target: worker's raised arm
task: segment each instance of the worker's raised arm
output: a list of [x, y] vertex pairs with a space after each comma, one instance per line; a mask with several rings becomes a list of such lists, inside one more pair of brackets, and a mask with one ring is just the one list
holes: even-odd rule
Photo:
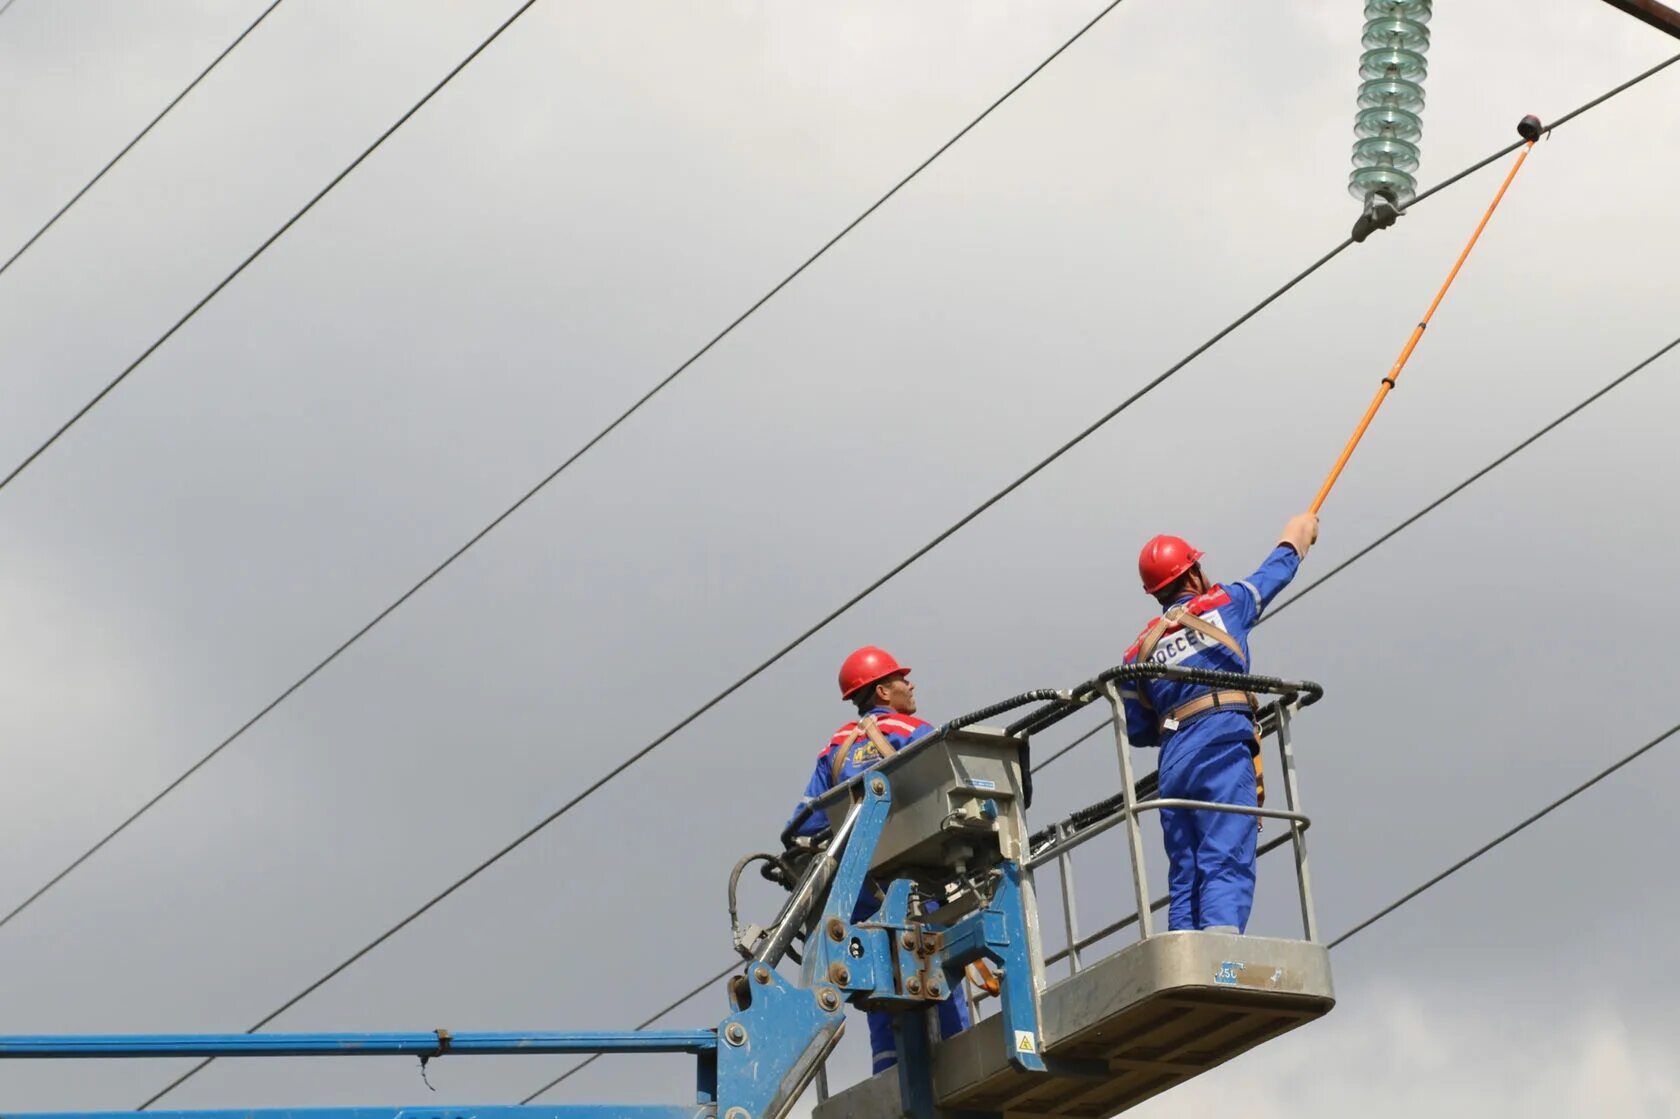
[[1243, 620], [1246, 626], [1254, 625], [1274, 598], [1294, 577], [1302, 560], [1318, 536], [1318, 518], [1309, 512], [1290, 518], [1274, 550], [1251, 576], [1230, 585], [1244, 591], [1251, 607], [1250, 614]]

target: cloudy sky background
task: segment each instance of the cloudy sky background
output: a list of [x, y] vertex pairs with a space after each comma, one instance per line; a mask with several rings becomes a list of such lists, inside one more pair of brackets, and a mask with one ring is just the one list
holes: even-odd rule
[[[1345, 192], [1361, 18], [1358, 4], [1130, 0], [652, 404], [359, 645], [0, 934], [0, 1031], [242, 1030], [659, 733], [1343, 238], [1358, 208]], [[582, 4], [544, 0], [0, 497], [0, 907], [8, 909], [261, 707], [694, 350], [1089, 18], [1097, 3]], [[1489, 168], [1339, 260], [726, 703], [277, 1022], [273, 1029], [629, 1027], [728, 961], [723, 879], [736, 855], [768, 845], [844, 708], [831, 692], [837, 660], [859, 642], [883, 643], [916, 667], [924, 716], [938, 720], [1029, 687], [1070, 684], [1113, 662], [1150, 613], [1132, 575], [1137, 545], [1156, 530], [1192, 535], [1219, 577], [1244, 576], [1311, 494], [1498, 182]], [[1677, 356], [1671, 355], [1261, 632], [1261, 666], [1323, 681], [1329, 697], [1298, 723], [1321, 924], [1333, 935], [1674, 721]], [[1138, 1114], [1391, 1115], [1673, 1114], [1680, 1106], [1672, 870], [1679, 749], [1670, 745], [1337, 951], [1335, 1015], [1158, 1100]], [[513, 3], [288, 1], [0, 282], [0, 463], [18, 462], [504, 19]], [[1321, 571], [1676, 335], [1680, 73], [1665, 72], [1539, 145], [1333, 499], [1305, 577]], [[261, 3], [20, 0], [0, 21], [0, 247], [18, 245], [259, 12]], [[1444, 4], [1435, 21], [1422, 179], [1431, 183], [1508, 142], [1524, 111], [1553, 118], [1680, 48], [1596, 0]], [[427, 1092], [410, 1060], [219, 1063], [167, 1099], [174, 1106], [515, 1101], [567, 1065], [563, 1058], [437, 1062]], [[132, 1108], [180, 1071], [163, 1062], [30, 1063], [0, 1067], [0, 1108]], [[545, 1099], [685, 1099], [686, 1065], [606, 1059]], [[1043, 773], [1035, 819], [1050, 820], [1115, 788], [1113, 756], [1094, 743]], [[1081, 857], [1081, 909], [1092, 926], [1130, 889], [1118, 848]], [[1287, 860], [1269, 863], [1255, 931], [1290, 931]], [[861, 1028], [833, 1067], [837, 1084], [862, 1073]], [[715, 1024], [716, 996], [688, 1004], [669, 1025]], [[1046, 753], [1096, 717], [1046, 735]]]

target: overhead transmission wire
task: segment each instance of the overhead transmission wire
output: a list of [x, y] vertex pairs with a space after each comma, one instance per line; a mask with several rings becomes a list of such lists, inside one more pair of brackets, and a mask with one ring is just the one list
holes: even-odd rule
[[[1123, 2], [1112, 0], [1067, 40], [805, 260], [563, 462], [446, 561], [443, 568], [487, 534], [652, 399], [903, 188]], [[508, 19], [335, 178], [139, 356], [0, 481], [2, 490], [137, 368], [147, 358], [320, 200], [531, 6], [537, 1], [527, 0]]]
[[[1680, 345], [1679, 336], [1642, 361], [1633, 366], [1346, 559], [1290, 597], [1261, 619], [1260, 625], [1369, 554], [1492, 471]], [[1653, 741], [1634, 752], [1517, 826], [1329, 943], [1332, 948], [1477, 858], [1656, 745]], [[632, 1028], [646, 1029], [732, 973], [738, 965], [732, 964]], [[1037, 773], [1111, 725], [1112, 717], [1090, 728], [1033, 767]], [[599, 1054], [584, 1059], [519, 1101], [527, 1105], [595, 1061]]]
[[[763, 673], [809, 639], [1067, 453], [1352, 245], [1351, 236], [1300, 272], [1167, 369], [936, 536], [658, 736], [619, 762], [605, 773], [440, 891], [249, 1027], [245, 1032], [256, 1032], [336, 977], [539, 833]], [[260, 718], [383, 618], [536, 493], [533, 489], [454, 553], [452, 557], [406, 593], [255, 718]], [[1547, 133], [1680, 60], [1680, 53], [1560, 118], [1541, 132]], [[140, 1104], [141, 1110], [151, 1105], [216, 1060], [207, 1057]], [[1439, 185], [1419, 195], [1411, 205], [1440, 191]], [[1118, 4], [1116, 0], [1095, 17], [1099, 19]], [[1460, 181], [1467, 172], [1461, 172], [1448, 182]], [[215, 752], [195, 764], [201, 767]], [[569, 462], [588, 450], [587, 444]]]
[[[1261, 619], [1260, 625], [1345, 570], [1582, 411], [1680, 345], [1679, 336], [1554, 419], [1292, 595]], [[1618, 770], [1679, 730], [1678, 726], [1626, 756], [1538, 812], [1328, 943], [1331, 949], [1368, 927]], [[733, 963], [632, 1028], [645, 1030], [732, 973], [738, 965]], [[1076, 747], [1112, 725], [1112, 716], [1081, 734], [1034, 767], [1036, 773], [1066, 755]], [[587, 1057], [519, 1101], [527, 1105], [594, 1062], [600, 1054]]]
[[[1325, 944], [1330, 951], [1383, 919], [1609, 777], [1680, 731], [1680, 724], [1676, 724], [1656, 737], [1615, 761], [1572, 789], [1350, 928]], [[722, 970], [639, 1024], [634, 1029], [646, 1029], [736, 971], [742, 965], [735, 961]], [[520, 1100], [520, 1104], [529, 1104], [586, 1067], [601, 1055], [597, 1054], [584, 1059]]]
[[[502, 523], [666, 385], [736, 327], [1016, 91], [1112, 10], [1121, 0], [1114, 0], [1035, 68], [793, 272], [581, 448], [287, 688], [283, 692], [35, 892], [0, 919], [1, 929], [313, 678]], [[799, 637], [577, 798], [583, 799], [790, 652], [1080, 442], [1354, 243], [1349, 238], [1317, 261], [1029, 471]], [[1678, 54], [1557, 119], [1543, 135], [1680, 60]], [[1522, 145], [1518, 142], [1421, 193], [1412, 206]], [[468, 875], [474, 876], [571, 808], [572, 801]]]
[[[1256, 623], [1257, 627], [1266, 623], [1458, 495], [1505, 463], [1651, 365], [1680, 345], [1679, 336], [1601, 387], [1391, 528], [1276, 605]], [[1070, 752], [1076, 747], [1113, 724], [1112, 714], [1034, 766], [1036, 773]]]
[[267, 7], [157, 114], [131, 139], [83, 186], [66, 202], [0, 266], [1, 276], [50, 229], [142, 140], [236, 48], [278, 7], [282, 0], [272, 0]]
[[290, 217], [283, 223], [131, 362], [68, 418], [42, 443], [0, 480], [0, 491], [10, 484], [124, 381], [143, 363], [271, 246], [277, 241], [448, 84], [537, 1], [527, 0], [520, 6], [439, 81]]
[[[21, 903], [0, 919], [0, 929], [20, 914], [308, 682], [465, 554], [704, 356], [1010, 98], [1117, 7], [1123, 0], [1112, 0], [1076, 32], [901, 179], [690, 356], [402, 594], [351, 635], [247, 721]], [[0, 483], [2, 489], [165, 340], [167, 333]], [[170, 330], [171, 334], [284, 231], [283, 227]], [[492, 40], [535, 1], [530, 0], [491, 36]], [[477, 54], [477, 50], [444, 79], [445, 83]], [[403, 117], [404, 121], [426, 101], [425, 97]], [[295, 222], [309, 206], [290, 219]], [[401, 119], [385, 135], [401, 125]]]
[[[723, 969], [633, 1027], [637, 1030], [647, 1029], [669, 1014], [723, 980], [743, 966], [741, 960], [734, 960]], [[600, 1058], [604, 1054], [596, 1053], [583, 1058], [561, 1074], [523, 1098], [519, 1103], [528, 1104], [565, 1080], [580, 1072]]]
[[1680, 731], [1679, 722], [1654, 738], [1617, 760], [1571, 790], [1432, 877], [1364, 920], [1345, 931], [1327, 944], [1327, 948], [1333, 949], [1400, 908], [1524, 830], [1634, 761]]
[[[403, 114], [164, 333], [0, 481], [2, 490], [136, 369], [145, 360], [386, 141], [537, 1], [527, 0]], [[80, 855], [0, 919], [1, 929], [125, 830], [332, 661], [340, 653], [409, 596], [405, 595], [282, 693], [216, 747], [205, 754]]]

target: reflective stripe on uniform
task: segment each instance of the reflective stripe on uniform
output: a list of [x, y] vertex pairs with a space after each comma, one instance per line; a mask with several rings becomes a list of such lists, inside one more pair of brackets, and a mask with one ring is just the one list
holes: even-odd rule
[[1248, 591], [1254, 599], [1255, 605], [1255, 617], [1258, 619], [1264, 607], [1264, 603], [1260, 594], [1253, 584], [1246, 580], [1237, 580], [1234, 584], [1242, 587]]

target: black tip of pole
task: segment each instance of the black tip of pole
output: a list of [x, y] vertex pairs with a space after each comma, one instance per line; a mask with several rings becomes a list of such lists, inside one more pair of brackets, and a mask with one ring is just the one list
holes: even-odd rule
[[1517, 131], [1522, 138], [1531, 143], [1536, 142], [1541, 136], [1543, 129], [1542, 123], [1537, 116], [1531, 114], [1524, 116], [1517, 126]]

